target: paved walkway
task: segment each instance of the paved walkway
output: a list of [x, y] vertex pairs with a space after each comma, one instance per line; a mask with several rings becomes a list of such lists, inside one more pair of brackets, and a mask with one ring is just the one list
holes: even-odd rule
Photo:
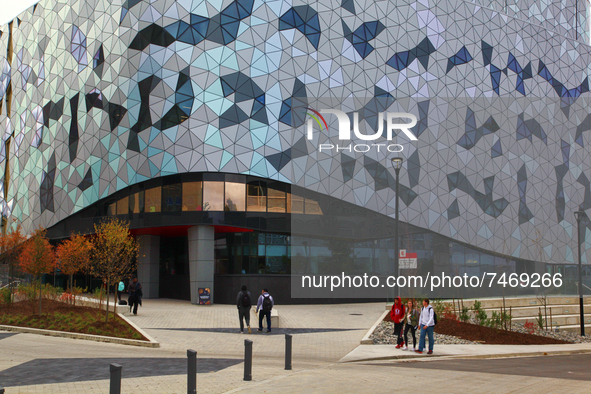
[[[304, 391], [328, 393], [372, 392], [391, 393], [394, 386], [400, 384], [400, 376], [418, 379], [426, 374], [431, 377], [430, 392], [516, 392], [563, 391], [567, 386], [569, 393], [589, 392], [589, 381], [577, 379], [565, 372], [562, 379], [559, 374], [542, 377], [529, 374], [512, 374], [516, 368], [499, 377], [502, 365], [493, 373], [486, 372], [486, 365], [477, 369], [459, 366], [448, 370], [440, 363], [457, 362], [449, 356], [502, 354], [543, 349], [548, 352], [570, 350], [591, 351], [591, 345], [557, 345], [516, 347], [500, 345], [436, 345], [436, 355], [447, 355], [441, 358], [426, 356], [414, 359], [371, 361], [359, 361], [371, 358], [412, 357], [410, 353], [394, 349], [390, 346], [357, 345], [383, 311], [383, 303], [369, 304], [300, 306], [278, 306], [281, 327], [270, 333], [238, 334], [236, 307], [217, 305], [200, 308], [187, 302], [168, 300], [146, 300], [138, 315], [130, 318], [162, 345], [154, 349], [28, 334], [0, 333], [0, 387], [6, 387], [6, 394], [19, 393], [104, 393], [108, 391], [109, 363], [116, 362], [123, 365], [122, 393], [186, 393], [186, 349], [198, 350], [198, 393], [299, 393]], [[244, 338], [254, 341], [253, 382], [243, 382]], [[284, 371], [284, 332], [293, 334], [293, 371]], [[474, 360], [482, 363], [495, 360]]]

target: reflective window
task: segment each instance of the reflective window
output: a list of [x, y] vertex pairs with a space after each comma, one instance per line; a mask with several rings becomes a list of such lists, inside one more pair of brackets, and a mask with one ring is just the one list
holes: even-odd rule
[[107, 216], [114, 216], [116, 213], [116, 202], [113, 202], [107, 206]]
[[287, 195], [288, 205], [288, 212], [290, 213], [303, 214], [304, 212], [304, 201], [303, 197], [288, 193]]
[[127, 215], [129, 212], [129, 197], [124, 197], [117, 202], [117, 215]]
[[145, 192], [141, 191], [139, 192], [134, 194], [130, 196], [129, 201], [129, 208], [130, 212], [135, 214], [144, 212], [144, 193]]
[[170, 185], [166, 185], [162, 187], [164, 203], [164, 207], [163, 208], [165, 212], [175, 212], [181, 210], [181, 184], [174, 184]]
[[255, 181], [253, 182], [249, 182], [247, 186], [247, 210], [254, 212], [266, 212], [266, 188], [261, 182]]
[[268, 212], [272, 212], [285, 213], [286, 211], [286, 194], [284, 191], [276, 190], [268, 187]]
[[305, 200], [305, 212], [306, 214], [319, 215], [323, 215], [322, 210], [318, 202], [307, 198]]
[[225, 184], [225, 211], [245, 211], [245, 184], [241, 183], [227, 182]]
[[160, 186], [145, 191], [145, 211], [151, 213], [157, 212], [161, 212], [161, 196], [162, 194]]
[[182, 188], [182, 211], [202, 211], [202, 182], [184, 182]]
[[212, 182], [208, 181], [203, 183], [203, 211], [224, 211], [224, 182]]

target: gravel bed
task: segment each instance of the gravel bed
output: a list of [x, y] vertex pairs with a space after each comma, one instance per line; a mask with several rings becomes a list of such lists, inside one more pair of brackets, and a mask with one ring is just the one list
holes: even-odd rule
[[[537, 324], [536, 329], [533, 334], [562, 340], [574, 343], [591, 343], [591, 337], [587, 336], [583, 337], [578, 333], [574, 332], [560, 331], [559, 327], [559, 332], [542, 330], [540, 331], [537, 330]], [[523, 324], [519, 323], [513, 323], [511, 329], [516, 332], [525, 333], [531, 333], [524, 328]]]
[[[394, 324], [391, 322], [382, 321], [376, 328], [370, 337], [373, 340], [374, 344], [391, 344], [396, 345], [396, 338], [393, 334], [394, 330]], [[434, 338], [435, 344], [478, 344], [480, 343], [466, 340], [453, 336], [434, 333]], [[409, 331], [408, 338], [412, 346], [412, 337]], [[417, 329], [416, 338], [418, 348], [419, 334]]]

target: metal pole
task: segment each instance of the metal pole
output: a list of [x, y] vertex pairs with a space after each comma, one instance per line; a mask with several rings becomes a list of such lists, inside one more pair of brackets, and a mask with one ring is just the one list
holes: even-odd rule
[[252, 348], [253, 342], [249, 340], [244, 340], [245, 349], [244, 372], [244, 376], [243, 380], [246, 381], [251, 381], [252, 379]]
[[[394, 241], [395, 245], [395, 264], [394, 271], [397, 279], [399, 275], [399, 217], [399, 176], [400, 168], [395, 168], [396, 176], [396, 182], [395, 191], [396, 195], [395, 208], [395, 237]], [[400, 288], [396, 286], [396, 291], [395, 293], [398, 298], [400, 295]]]
[[4, 394], [5, 393], [5, 389], [1, 387], [0, 388], [0, 394]]
[[582, 286], [582, 271], [581, 248], [581, 242], [580, 223], [582, 214], [578, 214], [576, 217], [577, 219], [578, 251], [578, 261], [579, 265], [578, 269], [579, 279], [579, 286], [580, 310], [580, 324], [581, 336], [585, 336], [584, 317], [583, 289]]
[[198, 352], [189, 349], [188, 351], [187, 349], [188, 365], [187, 391], [188, 394], [196, 394], [197, 382], [197, 361], [196, 357]]
[[286, 347], [285, 354], [285, 370], [292, 370], [291, 359], [292, 361], [292, 335], [290, 334], [285, 334]]
[[122, 370], [122, 366], [118, 364], [112, 363], [110, 366], [110, 389], [109, 394], [121, 394], [121, 384]]

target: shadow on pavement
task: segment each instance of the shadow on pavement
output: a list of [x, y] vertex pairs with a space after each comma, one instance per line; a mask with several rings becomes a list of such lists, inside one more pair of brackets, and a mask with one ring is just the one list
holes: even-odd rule
[[[0, 372], [0, 385], [4, 387], [72, 382], [109, 379], [109, 363], [117, 363], [122, 365], [122, 378], [132, 378], [153, 376], [182, 375], [187, 373], [187, 358], [67, 358], [65, 359], [36, 359], [5, 370]], [[229, 359], [197, 358], [197, 373], [203, 373], [216, 372], [240, 363], [243, 360]]]
[[544, 356], [521, 358], [485, 359], [455, 359], [424, 362], [392, 363], [374, 363], [366, 365], [402, 368], [417, 368], [423, 370], [441, 370], [461, 372], [490, 373], [494, 374], [524, 376], [587, 381], [591, 381], [591, 375], [589, 371], [591, 364], [591, 354], [579, 354], [581, 355]]
[[[268, 334], [265, 327], [262, 332], [258, 332], [256, 327], [251, 327], [252, 331], [252, 334], [263, 335], [272, 335], [295, 334], [315, 333], [332, 332], [352, 331], [359, 330], [365, 330], [363, 329], [344, 329], [322, 328], [272, 328], [271, 332]], [[143, 329], [164, 330], [174, 331], [197, 332], [227, 333], [239, 334], [239, 328], [145, 328]], [[246, 327], [244, 332], [247, 333]]]

